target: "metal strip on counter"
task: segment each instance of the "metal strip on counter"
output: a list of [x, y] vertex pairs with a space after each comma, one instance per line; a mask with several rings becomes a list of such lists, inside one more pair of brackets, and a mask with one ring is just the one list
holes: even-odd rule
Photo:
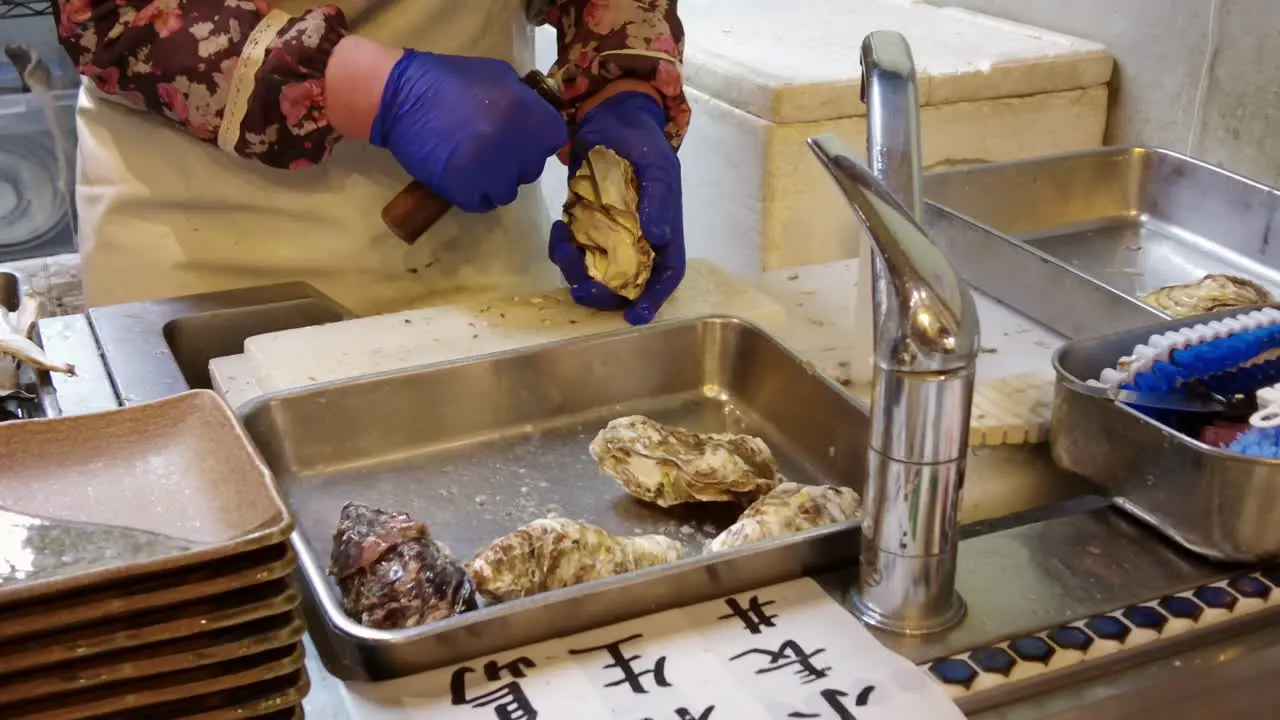
[[87, 317], [111, 372], [110, 376], [122, 404], [127, 406], [164, 398], [193, 388], [211, 388], [208, 367], [210, 359], [242, 353], [245, 338], [260, 334], [348, 319], [354, 314], [308, 284], [293, 282], [124, 304], [90, 309]]
[[50, 372], [48, 385], [41, 385], [40, 402], [46, 416], [77, 415], [114, 409], [121, 405], [100, 351], [98, 343], [87, 317], [83, 313], [42, 319], [38, 322], [36, 331], [37, 341], [53, 359], [74, 364], [77, 374], [73, 376]]

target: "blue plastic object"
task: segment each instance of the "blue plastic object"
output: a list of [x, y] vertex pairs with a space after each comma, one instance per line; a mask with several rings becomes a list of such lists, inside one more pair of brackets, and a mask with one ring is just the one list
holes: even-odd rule
[[1221, 394], [1233, 394], [1237, 392], [1253, 392], [1280, 380], [1280, 361], [1271, 361], [1248, 368], [1239, 367], [1269, 349], [1280, 347], [1280, 324], [1243, 332], [1224, 338], [1209, 341], [1171, 352], [1168, 361], [1156, 361], [1148, 371], [1137, 374], [1127, 389], [1159, 393], [1173, 393], [1184, 382], [1196, 380], [1213, 392]]
[[1229, 451], [1248, 456], [1272, 459], [1280, 459], [1280, 428], [1251, 428], [1238, 436], [1225, 448]]
[[587, 275], [584, 252], [574, 241], [572, 230], [559, 220], [553, 225], [549, 242], [549, 257], [559, 268], [570, 288], [571, 296], [579, 304], [601, 310], [624, 310], [624, 318], [632, 325], [648, 324], [682, 281], [686, 267], [683, 224], [681, 173], [678, 157], [664, 136], [665, 114], [657, 100], [642, 92], [624, 92], [609, 98], [588, 112], [578, 124], [570, 152], [569, 172], [571, 177], [577, 172], [589, 151], [596, 146], [607, 147], [632, 164], [639, 184], [639, 218], [642, 232], [655, 252], [654, 268], [644, 291], [633, 303], [617, 295]]
[[523, 82], [510, 65], [497, 59], [444, 55], [406, 50], [393, 68], [385, 86], [369, 138], [371, 144], [388, 149], [412, 177], [465, 212], [485, 212], [515, 201], [520, 186], [537, 181], [548, 159], [568, 141], [568, 127], [559, 113]]
[[[1247, 367], [1241, 365], [1280, 345], [1280, 325], [1246, 331], [1224, 338], [1209, 341], [1171, 352], [1168, 361], [1156, 361], [1149, 370], [1135, 375], [1132, 382], [1120, 385], [1122, 389], [1159, 393], [1177, 393], [1185, 382], [1194, 381], [1208, 392], [1221, 396], [1250, 395], [1265, 387], [1280, 383], [1280, 360], [1270, 360]], [[1180, 425], [1181, 415], [1174, 411], [1129, 406], [1134, 410], [1158, 422], [1173, 427]], [[1269, 457], [1266, 443], [1248, 439], [1240, 450], [1231, 451], [1259, 457]]]

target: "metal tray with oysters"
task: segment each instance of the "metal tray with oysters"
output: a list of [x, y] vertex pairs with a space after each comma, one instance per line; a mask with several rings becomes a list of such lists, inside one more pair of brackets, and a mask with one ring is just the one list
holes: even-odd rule
[[714, 317], [653, 325], [455, 363], [339, 381], [265, 396], [241, 408], [241, 420], [277, 477], [299, 527], [292, 538], [309, 594], [311, 627], [329, 670], [348, 680], [397, 677], [648, 613], [738, 592], [854, 561], [867, 430], [866, 415], [844, 392], [757, 328], [738, 319]]
[[1280, 287], [1280, 244], [1274, 242], [1280, 227], [1280, 191], [1169, 150], [1137, 147], [1108, 147], [933, 173], [923, 179], [927, 199], [925, 223], [966, 282], [1071, 339], [1095, 337], [1176, 318], [1227, 308], [1268, 304]]

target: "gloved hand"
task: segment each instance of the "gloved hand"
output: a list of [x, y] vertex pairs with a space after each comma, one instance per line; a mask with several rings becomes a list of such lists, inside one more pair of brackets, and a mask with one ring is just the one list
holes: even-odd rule
[[567, 125], [558, 112], [523, 82], [511, 66], [497, 59], [444, 55], [406, 50], [390, 72], [370, 134], [370, 144], [387, 149], [413, 178], [466, 212], [485, 212], [514, 201], [520, 185], [536, 182], [547, 162], [568, 140]]
[[665, 118], [663, 109], [656, 99], [642, 92], [622, 92], [605, 100], [588, 112], [580, 121], [570, 149], [569, 178], [574, 176], [592, 148], [602, 144], [633, 164], [639, 185], [639, 219], [642, 232], [656, 252], [653, 271], [643, 293], [633, 303], [615, 294], [587, 274], [584, 250], [575, 244], [572, 232], [564, 222], [558, 220], [552, 227], [549, 246], [550, 258], [559, 268], [570, 287], [571, 296], [579, 304], [601, 310], [625, 309], [624, 318], [632, 325], [648, 324], [684, 278], [686, 264], [683, 230], [682, 197], [680, 165], [676, 154], [663, 133]]

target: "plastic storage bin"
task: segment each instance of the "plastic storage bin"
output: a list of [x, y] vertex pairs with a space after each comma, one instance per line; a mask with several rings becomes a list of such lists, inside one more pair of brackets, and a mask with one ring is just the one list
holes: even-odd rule
[[75, 109], [79, 88], [49, 92], [0, 95], [0, 263], [75, 251], [74, 187], [76, 154]]

